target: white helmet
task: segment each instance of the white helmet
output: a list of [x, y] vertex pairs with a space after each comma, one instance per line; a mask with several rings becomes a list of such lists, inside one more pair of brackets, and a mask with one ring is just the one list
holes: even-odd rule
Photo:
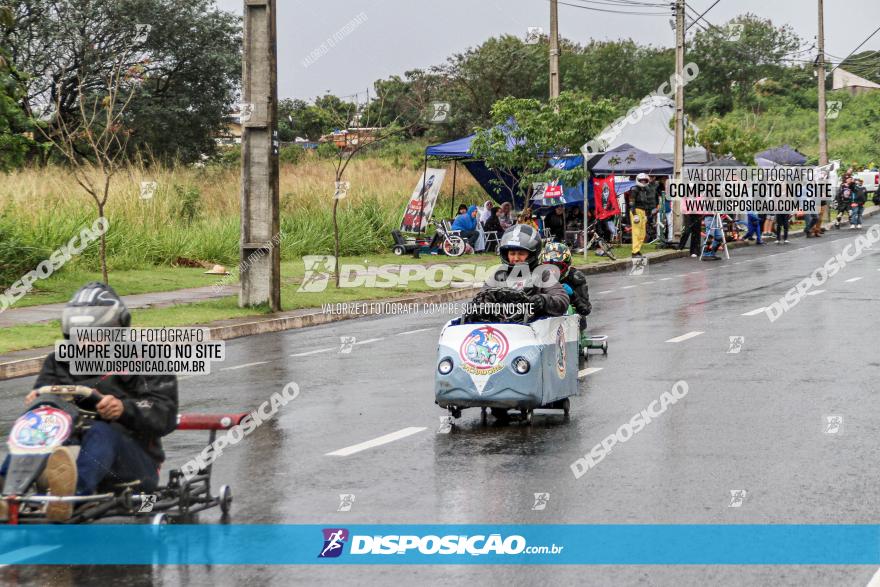
[[636, 181], [640, 183], [643, 182], [649, 182], [650, 180], [648, 174], [644, 173], [639, 173], [636, 178]]

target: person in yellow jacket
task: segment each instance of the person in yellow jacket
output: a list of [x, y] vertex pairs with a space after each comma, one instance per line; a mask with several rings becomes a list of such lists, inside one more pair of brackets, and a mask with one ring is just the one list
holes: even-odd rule
[[630, 207], [630, 221], [632, 229], [632, 257], [642, 257], [640, 250], [645, 241], [647, 224], [650, 211], [656, 207], [656, 188], [651, 184], [649, 176], [645, 173], [639, 173], [636, 179], [636, 184], [631, 191], [632, 203]]

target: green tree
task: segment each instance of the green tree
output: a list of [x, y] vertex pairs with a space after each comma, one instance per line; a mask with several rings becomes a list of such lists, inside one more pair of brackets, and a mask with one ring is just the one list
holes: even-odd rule
[[730, 120], [714, 117], [703, 124], [697, 136], [697, 141], [708, 151], [718, 156], [732, 156], [739, 161], [748, 164], [752, 163], [755, 154], [767, 147], [766, 142], [761, 134], [755, 127], [737, 123]]
[[512, 196], [517, 190], [523, 195], [530, 190], [533, 181], [555, 181], [572, 184], [582, 180], [585, 173], [583, 167], [565, 171], [554, 167], [548, 168], [547, 161], [554, 156], [579, 153], [582, 145], [599, 132], [613, 119], [618, 110], [609, 100], [593, 98], [572, 92], [562, 92], [558, 98], [547, 102], [534, 99], [504, 98], [493, 104], [491, 115], [493, 126], [477, 130], [471, 149], [475, 157], [485, 160], [486, 166], [496, 174], [495, 184]]
[[[141, 82], [137, 98], [130, 104], [126, 121], [133, 131], [130, 148], [147, 148], [159, 157], [191, 160], [214, 149], [213, 134], [221, 128], [234, 100], [240, 77], [240, 18], [217, 9], [214, 0], [193, 0], [184, 4], [173, 0], [0, 0], [0, 5], [13, 10], [12, 26], [3, 28], [0, 42], [10, 50], [12, 63], [26, 89], [21, 109], [31, 118], [50, 120], [69, 118], [77, 113], [81, 96], [103, 91], [103, 82], [120, 66], [136, 74]], [[138, 36], [138, 24], [152, 27], [146, 36]], [[53, 121], [49, 127], [58, 130]]]
[[790, 26], [775, 27], [771, 21], [747, 13], [730, 21], [724, 27], [713, 27], [696, 32], [687, 49], [687, 60], [696, 62], [700, 69], [699, 77], [688, 84], [688, 111], [698, 114], [727, 113], [738, 103], [749, 104], [754, 94], [754, 83], [761, 79], [779, 77], [786, 68], [787, 59], [796, 54], [803, 43]]
[[[7, 171], [12, 168], [22, 165], [28, 150], [35, 144], [26, 134], [32, 127], [21, 109], [20, 103], [24, 96], [24, 89], [17, 74], [11, 66], [9, 52], [0, 46], [0, 171]], [[11, 26], [13, 17], [10, 9], [0, 7], [0, 26]]]

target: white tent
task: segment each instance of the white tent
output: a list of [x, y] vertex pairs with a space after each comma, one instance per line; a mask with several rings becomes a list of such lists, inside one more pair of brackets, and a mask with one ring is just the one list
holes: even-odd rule
[[[594, 141], [589, 142], [582, 147], [582, 151], [587, 158], [599, 152], [604, 152], [624, 144], [629, 144], [671, 162], [674, 156], [674, 131], [671, 122], [674, 116], [674, 101], [663, 96], [653, 95], [643, 99], [637, 109], [643, 115], [639, 118], [637, 112], [628, 119], [626, 116], [605, 128]], [[696, 164], [708, 162], [707, 151], [702, 147], [685, 145], [684, 164]], [[700, 130], [693, 124], [687, 122], [687, 126], [695, 132]]]

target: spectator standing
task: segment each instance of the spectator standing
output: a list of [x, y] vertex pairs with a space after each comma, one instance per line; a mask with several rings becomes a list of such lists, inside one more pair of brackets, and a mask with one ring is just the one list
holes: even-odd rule
[[863, 180], [859, 178], [852, 189], [852, 198], [850, 224], [852, 229], [857, 229], [861, 228], [862, 215], [865, 204], [867, 200], [867, 191], [863, 184], [864, 184]]
[[565, 234], [565, 230], [564, 207], [560, 205], [555, 207], [553, 211], [545, 217], [544, 222], [545, 228], [549, 229], [554, 241], [560, 243], [564, 242]]
[[752, 212], [747, 213], [748, 229], [747, 233], [744, 238], [746, 240], [752, 240], [752, 236], [756, 235], [756, 245], [763, 245], [762, 238], [762, 216]]
[[630, 212], [630, 220], [632, 228], [632, 257], [643, 257], [640, 251], [645, 239], [649, 212], [654, 210], [656, 203], [656, 189], [651, 185], [649, 175], [640, 172], [637, 177], [635, 186], [631, 189], [632, 205]]
[[787, 244], [789, 243], [788, 237], [790, 216], [789, 214], [775, 214], [776, 222], [776, 244], [779, 245], [784, 243]]
[[679, 242], [679, 250], [683, 250], [686, 242], [690, 239], [689, 249], [691, 258], [696, 258], [700, 249], [701, 241], [701, 236], [702, 220], [701, 215], [697, 214], [684, 214], [685, 224]]

